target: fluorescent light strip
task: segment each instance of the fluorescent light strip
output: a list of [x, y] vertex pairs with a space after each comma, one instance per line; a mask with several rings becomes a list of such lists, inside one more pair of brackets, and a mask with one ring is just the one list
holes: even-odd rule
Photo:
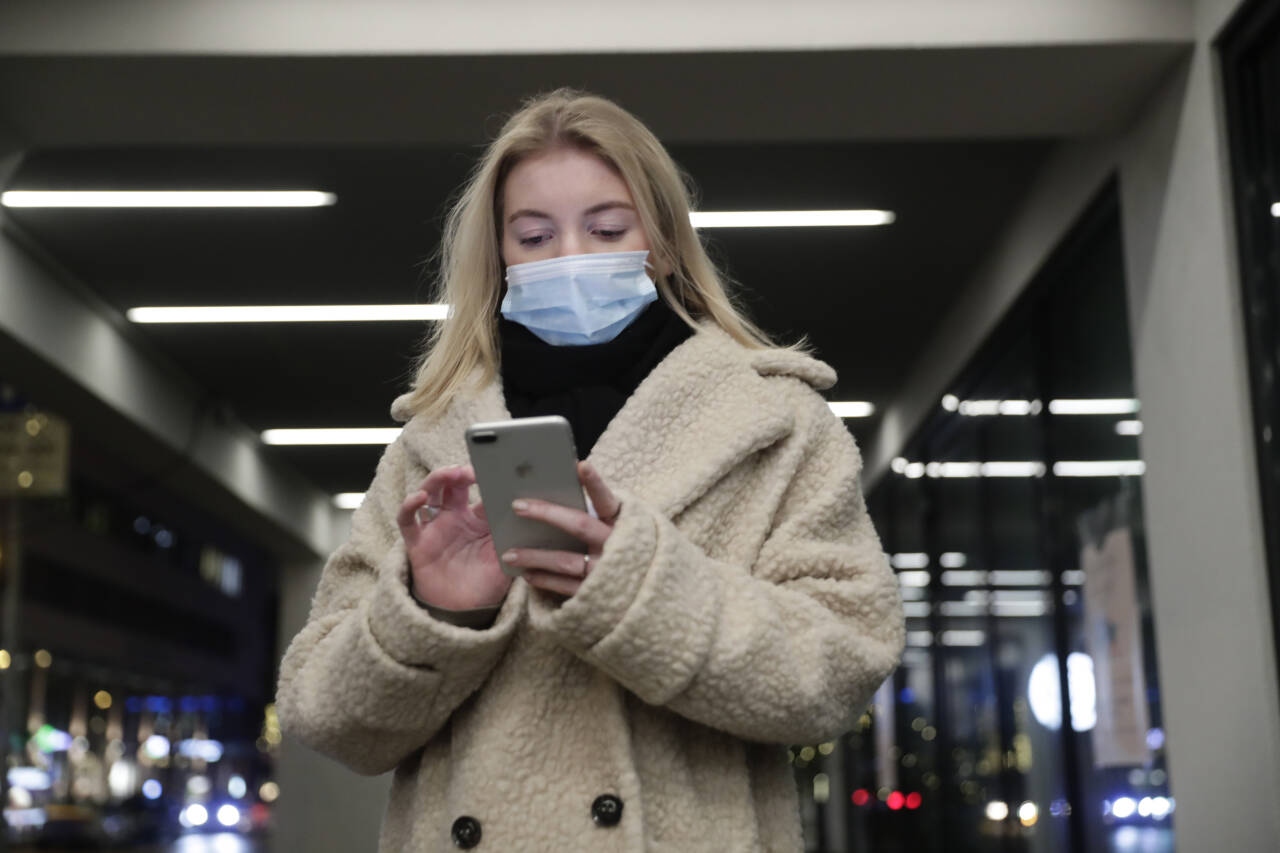
[[942, 572], [941, 581], [944, 586], [980, 586], [985, 584], [987, 579], [987, 573], [979, 570], [951, 570]]
[[1272, 204], [1271, 210], [1271, 214], [1275, 217], [1280, 218], [1280, 202]]
[[330, 206], [336, 203], [337, 196], [333, 193], [307, 190], [295, 191], [33, 191], [15, 190], [0, 193], [0, 205], [13, 208], [293, 208]]
[[931, 606], [928, 602], [912, 601], [908, 601], [903, 603], [904, 616], [908, 618], [925, 618], [929, 616], [931, 611]]
[[930, 581], [930, 573], [926, 571], [918, 570], [901, 571], [897, 574], [900, 585], [904, 587], [927, 587]]
[[979, 590], [971, 590], [965, 593], [964, 601], [969, 603], [982, 604], [992, 603], [997, 604], [1020, 604], [1035, 603], [1044, 604], [1047, 600], [1047, 594], [1044, 590], [1020, 589], [1013, 590], [1007, 589], [1001, 589], [993, 591]]
[[1054, 464], [1054, 474], [1059, 477], [1103, 477], [1126, 476], [1142, 476], [1145, 472], [1145, 463], [1141, 460], [1117, 460], [1115, 461], [1062, 461]]
[[[938, 479], [967, 478], [1032, 478], [1043, 477], [1048, 470], [1044, 463], [1027, 461], [971, 462], [908, 462], [896, 460], [892, 469], [913, 480], [926, 476]], [[1054, 464], [1054, 475], [1062, 477], [1091, 477], [1142, 476], [1145, 472], [1145, 463], [1140, 460], [1117, 460], [1113, 461], [1065, 461]]]
[[1051, 581], [1051, 576], [1049, 572], [1040, 570], [994, 570], [989, 573], [988, 582], [994, 586], [1047, 586]]
[[1122, 420], [1115, 423], [1115, 431], [1118, 435], [1131, 436], [1137, 436], [1143, 434], [1143, 423], [1139, 420]]
[[920, 648], [932, 646], [933, 640], [933, 636], [931, 632], [927, 631], [907, 631], [905, 645]]
[[926, 568], [929, 564], [929, 559], [927, 554], [919, 552], [904, 552], [891, 555], [891, 564], [896, 569], [921, 569]]
[[357, 509], [362, 503], [366, 493], [360, 492], [351, 492], [347, 493], [338, 493], [333, 496], [333, 503], [337, 508], [352, 510]]
[[[943, 397], [941, 403], [944, 410], [967, 416], [1037, 416], [1042, 409], [1039, 400], [962, 400], [949, 393]], [[1141, 408], [1137, 399], [1068, 399], [1049, 401], [1050, 414], [1061, 415], [1119, 415], [1136, 413]]]
[[1141, 404], [1135, 399], [1066, 399], [1050, 401], [1049, 406], [1050, 413], [1056, 415], [1119, 415], [1132, 414], [1138, 412]]
[[862, 418], [869, 417], [874, 414], [875, 408], [872, 403], [859, 401], [849, 401], [847, 402], [829, 402], [829, 407], [833, 413], [842, 418]]
[[946, 646], [961, 647], [979, 647], [985, 644], [986, 640], [985, 632], [978, 630], [950, 630], [941, 632], [941, 643]]
[[1047, 586], [1051, 579], [1049, 572], [1038, 570], [995, 570], [988, 572], [977, 570], [950, 570], [942, 573], [941, 581], [944, 586], [961, 587], [969, 587], [989, 585], [1004, 587], [1033, 586], [1038, 587]]
[[698, 211], [689, 213], [694, 228], [822, 227], [843, 226], [875, 226], [891, 224], [897, 219], [893, 212], [883, 210], [856, 210], [733, 211], [729, 212]]
[[1072, 586], [1079, 586], [1084, 584], [1085, 580], [1085, 572], [1082, 570], [1066, 570], [1062, 572], [1061, 578], [1063, 585]]
[[952, 569], [962, 568], [967, 562], [967, 556], [961, 552], [944, 552], [940, 558], [940, 563], [942, 567]]
[[314, 305], [135, 307], [126, 312], [127, 318], [136, 323], [268, 323], [291, 322], [344, 322], [445, 320], [448, 314], [448, 306], [441, 304], [367, 304], [363, 305]]
[[261, 434], [262, 442], [271, 445], [386, 445], [395, 440], [402, 428], [284, 428], [264, 430]]

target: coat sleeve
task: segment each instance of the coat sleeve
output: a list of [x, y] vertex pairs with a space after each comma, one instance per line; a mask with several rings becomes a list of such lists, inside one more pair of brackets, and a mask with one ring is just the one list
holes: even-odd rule
[[852, 437], [816, 394], [808, 395], [822, 411], [806, 405], [807, 437], [769, 533], [752, 567], [736, 566], [711, 558], [659, 513], [624, 496], [622, 512], [598, 562], [575, 596], [557, 607], [546, 595], [534, 592], [530, 612], [533, 626], [554, 632], [564, 645], [608, 674], [647, 703], [665, 707], [692, 720], [748, 740], [778, 743], [815, 743], [847, 731], [879, 685], [898, 664], [904, 641], [904, 616], [897, 585], [868, 516], [859, 484], [860, 458]]
[[293, 640], [282, 659], [277, 695], [277, 711], [285, 733], [367, 775], [386, 772], [434, 736], [456, 707], [480, 686], [505, 648], [517, 621], [525, 595], [509, 595], [492, 626], [479, 631], [434, 619], [413, 601], [408, 588], [408, 559], [395, 519], [400, 503], [419, 482], [405, 482], [411, 467], [400, 438], [386, 449], [361, 507], [354, 513], [350, 538], [328, 557], [306, 624]]

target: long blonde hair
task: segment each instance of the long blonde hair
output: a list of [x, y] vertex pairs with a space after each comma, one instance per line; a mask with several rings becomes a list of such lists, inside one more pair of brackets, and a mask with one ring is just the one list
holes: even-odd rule
[[501, 256], [500, 209], [503, 183], [514, 166], [523, 159], [558, 146], [571, 146], [595, 154], [617, 171], [631, 192], [649, 245], [654, 268], [672, 271], [655, 283], [664, 301], [695, 330], [699, 320], [709, 319], [743, 345], [755, 349], [774, 346], [767, 336], [738, 309], [689, 220], [691, 185], [655, 136], [637, 118], [609, 100], [565, 87], [530, 99], [508, 121], [477, 164], [446, 217], [434, 300], [450, 305], [449, 319], [430, 325], [408, 403], [416, 414], [437, 416], [468, 383], [489, 381], [497, 375], [500, 355], [496, 323], [504, 273]]

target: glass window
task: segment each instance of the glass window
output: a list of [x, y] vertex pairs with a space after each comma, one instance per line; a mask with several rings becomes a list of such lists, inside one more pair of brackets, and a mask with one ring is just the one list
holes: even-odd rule
[[830, 776], [822, 792], [848, 789], [850, 796], [815, 802], [823, 850], [1070, 851], [1173, 850], [1172, 811], [1164, 756], [1141, 518], [1140, 405], [1134, 395], [1117, 199], [1113, 183], [1094, 203], [992, 336], [963, 370], [892, 470], [869, 496], [868, 504], [899, 577], [908, 617], [908, 645], [902, 666], [843, 745], [839, 767], [816, 754], [804, 763], [808, 773]]

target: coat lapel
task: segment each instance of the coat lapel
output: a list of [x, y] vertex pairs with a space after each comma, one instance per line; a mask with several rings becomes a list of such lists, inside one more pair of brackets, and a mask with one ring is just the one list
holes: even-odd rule
[[[794, 428], [794, 414], [774, 396], [764, 375], [791, 371], [777, 365], [774, 354], [746, 350], [718, 328], [705, 323], [700, 331], [678, 346], [644, 379], [604, 431], [588, 457], [611, 486], [631, 493], [673, 519], [745, 458], [783, 438]], [[404, 439], [428, 470], [469, 461], [463, 433], [472, 422], [509, 419], [499, 382], [494, 382], [458, 399], [435, 422], [413, 417], [404, 428]], [[810, 365], [819, 365], [817, 385], [825, 384], [826, 366], [803, 358]]]

